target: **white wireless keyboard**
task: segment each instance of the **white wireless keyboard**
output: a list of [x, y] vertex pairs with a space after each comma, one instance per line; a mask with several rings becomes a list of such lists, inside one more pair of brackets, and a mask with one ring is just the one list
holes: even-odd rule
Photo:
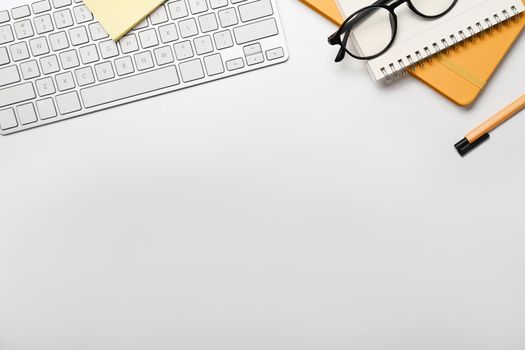
[[169, 0], [131, 32], [115, 44], [81, 0], [46, 0], [40, 1], [0, 0], [0, 134], [5, 135], [82, 115], [103, 109], [287, 61], [288, 55], [274, 0]]

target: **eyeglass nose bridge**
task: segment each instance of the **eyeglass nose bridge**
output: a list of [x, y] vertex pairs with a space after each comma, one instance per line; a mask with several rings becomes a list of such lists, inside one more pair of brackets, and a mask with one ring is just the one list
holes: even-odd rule
[[394, 12], [395, 9], [405, 3], [409, 3], [409, 0], [397, 0], [389, 5], [388, 7], [391, 12]]

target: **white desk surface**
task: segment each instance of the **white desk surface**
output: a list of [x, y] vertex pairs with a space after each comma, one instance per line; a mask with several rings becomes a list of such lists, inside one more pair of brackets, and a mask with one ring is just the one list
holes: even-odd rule
[[524, 349], [525, 343], [524, 215], [525, 211], [525, 115], [519, 116], [492, 134], [493, 139], [462, 160], [452, 146], [464, 133], [525, 91], [525, 38], [521, 38], [477, 103], [469, 110], [458, 108], [412, 78], [385, 89], [372, 82], [360, 63], [333, 64], [334, 50], [325, 40], [334, 28], [295, 0], [278, 1], [292, 58], [286, 64], [7, 137], [0, 138], [0, 349], [5, 350], [140, 350], [144, 349], [223, 350], [357, 349], [361, 350]]

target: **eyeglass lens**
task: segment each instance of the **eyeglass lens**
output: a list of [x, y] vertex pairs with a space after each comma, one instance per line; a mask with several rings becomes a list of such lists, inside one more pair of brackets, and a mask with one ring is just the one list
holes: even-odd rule
[[[346, 42], [346, 50], [355, 57], [368, 59], [379, 55], [387, 49], [396, 36], [397, 24], [395, 16], [391, 11], [384, 7], [377, 7], [374, 6], [365, 8], [354, 15], [349, 21], [349, 33], [344, 32], [340, 35], [343, 43], [346, 35], [351, 39]], [[458, 0], [410, 0], [412, 7], [416, 10], [417, 14], [429, 17], [438, 17], [451, 9]]]
[[395, 19], [392, 13], [385, 8], [379, 7], [374, 7], [370, 8], [366, 8], [356, 14], [350, 19], [351, 27], [346, 48], [353, 56], [362, 58], [371, 57], [379, 54], [392, 42], [395, 32]]
[[413, 7], [424, 16], [433, 17], [439, 16], [447, 12], [456, 2], [456, 0], [410, 0]]

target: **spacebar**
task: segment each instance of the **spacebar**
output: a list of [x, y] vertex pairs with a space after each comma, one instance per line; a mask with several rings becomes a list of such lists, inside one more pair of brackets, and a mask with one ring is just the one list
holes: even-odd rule
[[82, 99], [86, 108], [89, 108], [148, 93], [165, 88], [176, 85], [180, 83], [175, 66], [170, 66], [164, 68], [132, 76], [114, 81], [91, 87], [81, 90]]

